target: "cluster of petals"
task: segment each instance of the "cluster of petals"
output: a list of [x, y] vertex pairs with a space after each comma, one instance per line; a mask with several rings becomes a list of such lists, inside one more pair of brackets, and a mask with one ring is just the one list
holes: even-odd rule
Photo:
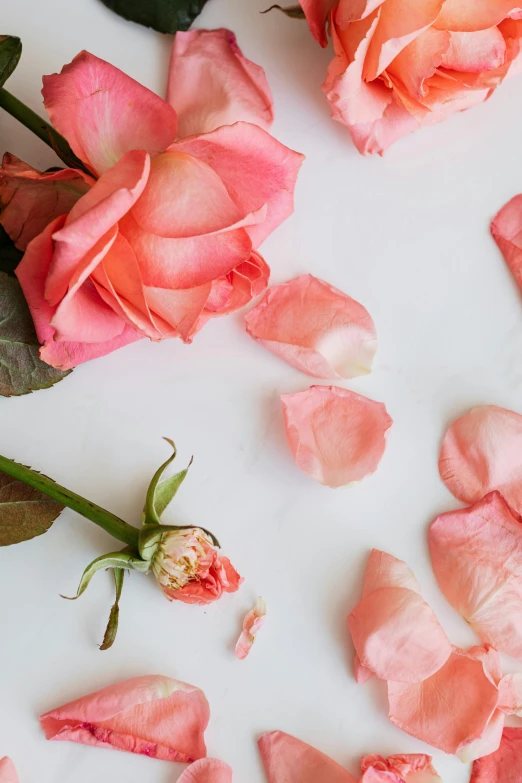
[[255, 641], [257, 634], [264, 623], [267, 611], [266, 602], [259, 596], [253, 609], [248, 612], [243, 621], [243, 629], [235, 648], [236, 657], [240, 660], [244, 660], [248, 656]]
[[303, 156], [281, 145], [265, 129], [272, 122], [272, 101], [263, 70], [244, 58], [229, 30], [198, 31], [176, 34], [171, 59], [167, 102], [103, 60], [83, 51], [59, 73], [44, 78], [44, 102], [53, 124], [93, 176], [74, 170], [43, 174], [8, 156], [0, 173], [0, 202], [4, 208], [0, 222], [25, 254], [16, 272], [33, 315], [44, 361], [63, 370], [145, 336], [153, 340], [176, 336], [187, 342], [211, 318], [240, 308], [265, 290], [270, 270], [257, 250], [262, 242], [293, 210], [293, 190]]
[[327, 43], [325, 25], [328, 18], [335, 54], [323, 86], [334, 118], [348, 127], [360, 153], [382, 153], [399, 138], [420, 127], [436, 123], [486, 100], [505, 78], [519, 72], [522, 67], [522, 8], [519, 0], [482, 0], [478, 2], [462, 0], [300, 0], [313, 34], [324, 47]]

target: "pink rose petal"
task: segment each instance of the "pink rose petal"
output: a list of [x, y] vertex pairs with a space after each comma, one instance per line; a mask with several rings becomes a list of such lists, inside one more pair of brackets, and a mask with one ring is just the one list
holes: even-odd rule
[[3, 757], [5, 758], [0, 759], [0, 783], [18, 783], [18, 777], [13, 763], [11, 759], [7, 757]]
[[303, 275], [269, 290], [261, 302], [246, 315], [247, 332], [259, 343], [304, 372], [319, 378], [352, 378], [369, 373], [377, 347], [377, 338], [374, 324], [367, 310], [360, 304], [329, 284], [311, 275]]
[[453, 607], [461, 614], [477, 633], [481, 640], [522, 661], [522, 519], [512, 510], [498, 492], [492, 492], [473, 506], [440, 515], [431, 525], [429, 539], [432, 566], [440, 588]]
[[298, 467], [304, 472], [321, 483], [331, 487], [338, 487], [362, 480], [376, 470], [384, 452], [387, 432], [392, 423], [384, 405], [350, 391], [334, 386], [313, 386], [305, 392], [282, 395], [282, 400], [288, 444]]
[[474, 503], [493, 490], [498, 490], [509, 504], [518, 512], [522, 514], [522, 415], [493, 405], [476, 407], [452, 423], [444, 439], [439, 460], [439, 470], [442, 480], [455, 497], [466, 503]]
[[519, 0], [446, 0], [434, 25], [439, 28], [453, 31], [468, 32], [483, 30], [494, 27], [511, 14], [522, 11], [522, 5]]
[[438, 774], [432, 764], [431, 756], [423, 754], [406, 754], [404, 755], [394, 755], [386, 758], [376, 755], [365, 756], [361, 761], [361, 769], [363, 773], [360, 783], [442, 783], [442, 779]]
[[228, 765], [221, 761], [209, 758], [205, 758], [197, 761], [189, 766], [183, 773], [177, 783], [232, 783], [232, 769]]
[[[299, 0], [301, 6], [306, 16], [307, 21], [314, 38], [325, 48], [328, 43], [326, 32], [326, 23], [328, 15], [336, 4], [337, 0]], [[357, 0], [358, 4], [362, 4], [365, 0]]]
[[262, 735], [258, 742], [263, 763], [269, 783], [356, 783], [356, 779], [337, 763], [321, 752], [292, 736], [280, 731], [276, 731]]
[[472, 768], [470, 783], [522, 783], [522, 728], [508, 728], [504, 729], [499, 749], [492, 754], [475, 761]]
[[491, 223], [491, 232], [518, 284], [522, 289], [522, 194], [514, 197], [500, 210]]
[[205, 696], [199, 689], [164, 676], [152, 675], [131, 679], [103, 689], [51, 711], [41, 717], [40, 721], [47, 739], [51, 740], [75, 742], [136, 753], [159, 759], [187, 763], [206, 756], [204, 733], [209, 720], [209, 708]]
[[235, 651], [236, 657], [240, 660], [246, 659], [254, 643], [257, 634], [264, 622], [266, 614], [266, 603], [262, 598], [258, 598], [255, 607], [247, 613], [243, 623], [243, 630], [236, 645]]
[[450, 43], [449, 47], [442, 56], [442, 65], [447, 69], [469, 73], [478, 73], [495, 69], [503, 65], [506, 54], [506, 42], [500, 30], [495, 26], [486, 30], [474, 32], [450, 32]]
[[231, 125], [238, 121], [252, 122], [267, 130], [273, 122], [273, 101], [263, 68], [244, 57], [233, 33], [227, 29], [181, 31], [175, 35], [170, 62], [167, 100], [177, 113], [179, 122], [178, 135], [184, 137], [195, 134], [210, 132], [223, 125]]
[[509, 715], [513, 714], [522, 717], [522, 673], [507, 674], [500, 680], [499, 687], [499, 709], [504, 713]]

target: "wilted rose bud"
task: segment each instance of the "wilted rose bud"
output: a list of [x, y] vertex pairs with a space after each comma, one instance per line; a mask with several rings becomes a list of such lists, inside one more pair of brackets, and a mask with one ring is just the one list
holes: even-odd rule
[[243, 580], [233, 567], [228, 558], [221, 556], [208, 535], [200, 527], [168, 531], [163, 533], [151, 561], [152, 570], [166, 597], [170, 600], [180, 600], [187, 603], [207, 604], [219, 599], [223, 592], [231, 593], [236, 591]]

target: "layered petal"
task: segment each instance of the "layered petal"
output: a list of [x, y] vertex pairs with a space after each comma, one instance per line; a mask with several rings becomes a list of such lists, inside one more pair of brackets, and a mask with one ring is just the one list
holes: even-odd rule
[[43, 78], [43, 93], [45, 105], [54, 126], [68, 141], [76, 155], [95, 172], [100, 174], [112, 166], [126, 153], [132, 150], [144, 150], [153, 156], [165, 150], [176, 137], [177, 125], [176, 114], [172, 107], [152, 92], [110, 64], [84, 51], [58, 73]]
[[[299, 0], [301, 6], [306, 16], [307, 22], [314, 37], [323, 47], [327, 46], [328, 41], [326, 33], [326, 23], [329, 12], [335, 7], [337, 0]], [[358, 0], [359, 5], [363, 5], [365, 0]]]
[[443, 514], [431, 524], [429, 539], [432, 566], [440, 588], [453, 607], [460, 612], [477, 633], [481, 640], [522, 661], [522, 520], [509, 506], [499, 492], [493, 492], [471, 507]]
[[183, 773], [177, 783], [232, 783], [232, 770], [228, 765], [221, 761], [209, 758], [205, 758], [197, 761], [189, 766]]
[[431, 756], [423, 754], [407, 754], [403, 755], [394, 755], [386, 758], [376, 755], [365, 756], [361, 761], [361, 769], [363, 773], [360, 783], [442, 783], [442, 779], [433, 766]]
[[522, 289], [522, 194], [513, 198], [500, 210], [491, 223], [491, 232], [518, 284]]
[[18, 248], [25, 251], [28, 243], [44, 230], [49, 223], [59, 216], [68, 213], [81, 196], [94, 184], [94, 180], [82, 172], [74, 169], [66, 169], [43, 173], [35, 169], [9, 153], [5, 153], [0, 171], [0, 223]]
[[319, 378], [351, 378], [369, 373], [377, 346], [377, 338], [374, 323], [366, 309], [357, 302], [325, 282], [310, 275], [304, 275], [271, 289], [257, 307], [246, 315], [247, 332], [258, 342], [302, 371]]
[[47, 713], [39, 718], [47, 740], [70, 741], [142, 754], [153, 758], [182, 762], [191, 762], [206, 756], [204, 733], [209, 720], [208, 702], [200, 689], [157, 674], [124, 681], [79, 699]]
[[18, 783], [18, 777], [13, 763], [11, 759], [7, 757], [3, 757], [5, 758], [0, 759], [0, 783]]
[[511, 728], [505, 727], [499, 748], [492, 754], [475, 761], [472, 768], [470, 783], [520, 783], [522, 779], [522, 728]]
[[282, 400], [287, 440], [294, 459], [301, 470], [318, 481], [331, 487], [338, 487], [362, 480], [376, 470], [384, 452], [387, 432], [392, 423], [384, 405], [350, 391], [335, 386], [313, 386], [305, 392], [282, 395]]
[[210, 132], [224, 125], [231, 125], [238, 121], [252, 122], [268, 130], [273, 121], [273, 101], [264, 70], [246, 58], [237, 44], [236, 36], [230, 31], [224, 28], [215, 30], [201, 30], [181, 31], [175, 35], [170, 61], [167, 100], [176, 111], [179, 123], [178, 132], [179, 137]]
[[437, 28], [458, 32], [474, 32], [494, 27], [508, 17], [520, 18], [522, 11], [522, 5], [519, 0], [445, 0], [435, 24]]
[[441, 478], [453, 495], [463, 502], [474, 503], [493, 490], [498, 490], [513, 509], [522, 514], [522, 414], [492, 405], [475, 408], [452, 423], [444, 439], [439, 460], [439, 470]]
[[240, 660], [246, 659], [254, 643], [257, 634], [264, 622], [266, 614], [266, 603], [262, 598], [258, 598], [255, 607], [247, 613], [243, 623], [243, 630], [236, 645], [235, 651], [236, 657]]
[[451, 37], [449, 32], [435, 29], [430, 27], [418, 36], [404, 48], [394, 59], [387, 68], [388, 74], [398, 79], [410, 96], [415, 99], [420, 100], [427, 95], [426, 79], [430, 79], [442, 63], [443, 57], [450, 46]]
[[265, 771], [269, 783], [320, 783], [356, 783], [356, 779], [337, 763], [316, 749], [292, 736], [280, 731], [275, 731], [263, 735], [258, 742]]
[[468, 73], [479, 73], [494, 70], [504, 64], [506, 53], [506, 41], [497, 26], [485, 30], [474, 32], [450, 32], [450, 43], [448, 48], [442, 55], [442, 66], [448, 69]]

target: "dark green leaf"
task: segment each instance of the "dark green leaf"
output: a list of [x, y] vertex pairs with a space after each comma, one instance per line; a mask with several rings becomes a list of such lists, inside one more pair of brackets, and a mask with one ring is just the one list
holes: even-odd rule
[[187, 30], [195, 19], [200, 13], [208, 0], [101, 0], [105, 5], [118, 14], [128, 20], [136, 22], [164, 33], [174, 33], [180, 30]]
[[9, 275], [14, 276], [14, 271], [23, 256], [23, 251], [17, 249], [10, 237], [0, 224], [0, 271], [7, 273]]
[[42, 362], [38, 357], [39, 345], [32, 319], [20, 285], [17, 280], [0, 271], [0, 396], [17, 396], [39, 389], [48, 388], [64, 378], [70, 371], [60, 371]]
[[305, 13], [300, 5], [285, 7], [275, 4], [260, 13], [267, 13], [275, 9], [279, 10], [286, 15], [291, 18], [300, 19], [306, 19]]
[[16, 37], [7, 35], [0, 35], [0, 88], [14, 71], [19, 61], [22, 50], [22, 45], [20, 39]]
[[62, 504], [49, 498], [38, 490], [30, 487], [24, 483], [16, 480], [4, 473], [0, 473], [0, 546], [7, 546], [31, 539], [46, 532], [64, 508]]
[[119, 601], [121, 597], [125, 573], [124, 569], [113, 569], [116, 591], [116, 595], [115, 602], [111, 609], [107, 626], [102, 644], [100, 646], [100, 650], [106, 650], [113, 646], [117, 634], [119, 618]]

